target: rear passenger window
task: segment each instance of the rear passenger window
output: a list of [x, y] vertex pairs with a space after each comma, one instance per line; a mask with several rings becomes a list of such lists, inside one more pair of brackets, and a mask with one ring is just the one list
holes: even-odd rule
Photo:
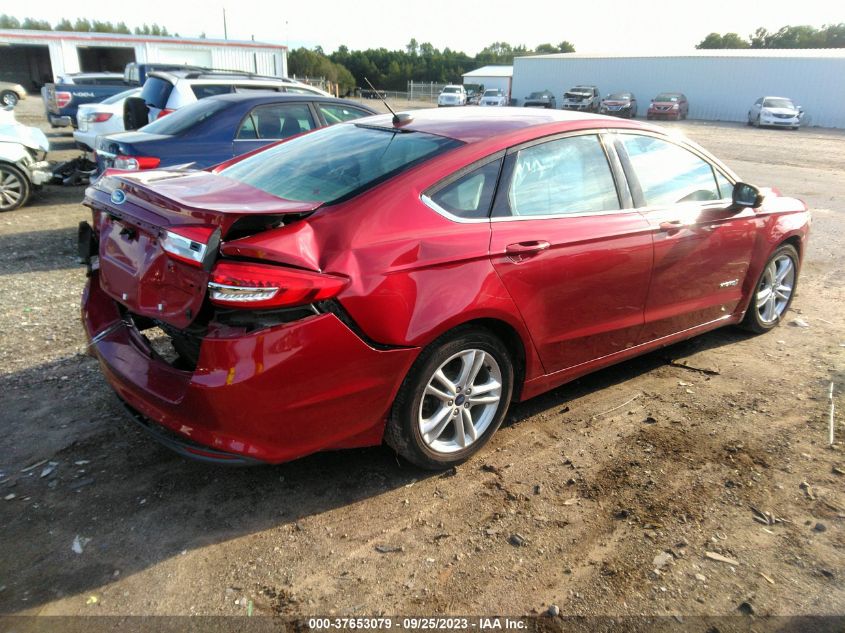
[[366, 116], [370, 116], [369, 112], [345, 105], [331, 104], [325, 103], [316, 104], [325, 119], [328, 125], [359, 118]]
[[488, 163], [472, 171], [455, 181], [447, 185], [432, 195], [431, 200], [441, 208], [454, 215], [463, 218], [470, 219], [487, 218], [489, 214], [502, 161], [498, 159]]
[[241, 140], [257, 139], [274, 140], [284, 139], [315, 128], [314, 122], [310, 109], [307, 104], [277, 104], [256, 107], [244, 120], [236, 137]]
[[165, 108], [173, 87], [171, 83], [158, 77], [148, 77], [143, 86], [140, 96], [151, 107], [161, 109]]
[[232, 85], [192, 85], [191, 89], [198, 100], [212, 96], [224, 94], [228, 94], [232, 92]]
[[712, 166], [694, 153], [673, 143], [653, 137], [627, 134], [620, 134], [619, 138], [629, 158], [643, 194], [646, 206], [661, 206], [687, 202], [717, 200], [722, 198], [717, 185]]
[[508, 196], [510, 210], [513, 216], [529, 216], [562, 215], [587, 212], [598, 212], [621, 209], [609, 163], [597, 135], [585, 135], [560, 139], [529, 147], [519, 151], [514, 166]]

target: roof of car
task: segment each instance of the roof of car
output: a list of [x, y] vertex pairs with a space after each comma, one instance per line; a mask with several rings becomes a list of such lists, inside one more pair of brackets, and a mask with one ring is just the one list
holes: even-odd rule
[[[561, 110], [511, 107], [500, 108], [455, 108], [443, 109], [427, 108], [408, 112], [411, 118], [409, 122], [401, 125], [401, 129], [429, 133], [471, 143], [487, 139], [493, 136], [506, 134], [539, 125], [570, 122], [574, 123], [595, 120], [597, 124], [606, 126], [610, 122], [616, 122], [614, 118], [595, 114]], [[366, 119], [369, 124], [387, 127], [393, 127], [391, 114]]]
[[318, 101], [326, 103], [336, 103], [348, 105], [377, 113], [372, 108], [366, 105], [347, 100], [324, 96], [317, 94], [283, 93], [272, 91], [265, 91], [261, 90], [255, 91], [251, 90], [247, 92], [233, 93], [211, 96], [200, 101], [218, 101], [238, 103], [257, 104], [265, 102], [304, 101]]
[[296, 84], [300, 82], [287, 78], [268, 76], [255, 74], [244, 71], [207, 70], [177, 69], [175, 70], [155, 70], [148, 73], [148, 77], [152, 76], [174, 81], [181, 79], [214, 80], [234, 80], [241, 81], [245, 80], [275, 82], [290, 84]]

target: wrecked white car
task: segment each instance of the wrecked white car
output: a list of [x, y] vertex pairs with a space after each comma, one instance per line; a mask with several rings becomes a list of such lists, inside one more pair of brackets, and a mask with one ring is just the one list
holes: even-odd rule
[[2, 108], [0, 112], [0, 212], [8, 211], [21, 207], [29, 201], [34, 190], [52, 179], [52, 171], [50, 163], [45, 159], [49, 148], [49, 142], [45, 134], [38, 128], [24, 125], [16, 121], [12, 108]]

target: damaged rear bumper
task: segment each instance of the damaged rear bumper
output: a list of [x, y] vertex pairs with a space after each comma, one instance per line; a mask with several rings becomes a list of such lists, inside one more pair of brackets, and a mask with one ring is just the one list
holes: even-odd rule
[[285, 324], [240, 335], [210, 335], [203, 340], [196, 370], [188, 371], [172, 366], [154, 352], [143, 335], [100, 288], [98, 272], [93, 271], [83, 295], [82, 318], [90, 343], [91, 353], [99, 360], [104, 376], [135, 418], [163, 444], [186, 456], [222, 463], [283, 462], [326, 449], [376, 445], [381, 442], [387, 415], [398, 388], [418, 352], [418, 348], [375, 349], [364, 342], [333, 314], [320, 314]]

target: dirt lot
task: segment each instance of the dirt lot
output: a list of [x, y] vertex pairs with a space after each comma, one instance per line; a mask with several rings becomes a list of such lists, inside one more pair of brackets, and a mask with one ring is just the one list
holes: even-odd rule
[[[728, 328], [618, 366], [514, 407], [506, 424], [481, 455], [450, 474], [432, 475], [399, 463], [387, 448], [328, 453], [273, 468], [229, 469], [189, 462], [154, 444], [125, 418], [94, 363], [85, 353], [77, 306], [85, 277], [75, 261], [75, 226], [89, 215], [79, 203], [83, 189], [48, 187], [31, 206], [0, 216], [0, 544], [0, 614], [359, 614], [532, 614], [556, 604], [564, 615], [681, 614], [845, 614], [845, 428], [839, 413], [839, 445], [827, 448], [828, 388], [834, 382], [838, 411], [845, 411], [845, 175], [845, 132], [822, 130], [757, 130], [734, 124], [670, 123], [727, 161], [744, 179], [804, 198], [814, 209], [813, 231], [798, 295], [785, 326], [758, 338]], [[55, 158], [74, 156], [70, 135], [50, 132]], [[22, 103], [20, 119], [44, 124], [39, 100]], [[770, 526], [753, 512], [751, 506], [776, 518]], [[707, 551], [734, 560], [724, 563], [707, 557]], [[670, 358], [709, 373], [668, 364]]]

